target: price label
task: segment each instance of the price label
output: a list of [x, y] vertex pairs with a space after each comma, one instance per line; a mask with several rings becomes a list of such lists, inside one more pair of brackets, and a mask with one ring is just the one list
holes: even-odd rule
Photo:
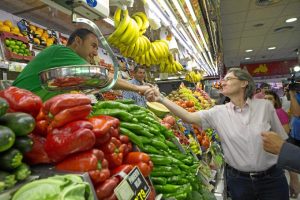
[[119, 200], [146, 200], [150, 192], [150, 188], [146, 181], [144, 177], [141, 173], [138, 167], [135, 167], [123, 180], [115, 189], [114, 191], [116, 195]]

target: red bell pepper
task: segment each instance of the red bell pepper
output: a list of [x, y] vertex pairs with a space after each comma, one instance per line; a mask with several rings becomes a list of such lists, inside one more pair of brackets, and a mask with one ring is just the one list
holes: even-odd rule
[[42, 101], [40, 97], [31, 92], [27, 90], [11, 86], [11, 87], [8, 88], [4, 90], [0, 91], [0, 97], [5, 98], [9, 104], [10, 109], [16, 112], [24, 112], [29, 114], [35, 118], [38, 114], [42, 106]]
[[24, 155], [26, 162], [30, 164], [31, 165], [46, 163], [50, 163], [50, 160], [44, 148], [44, 143], [45, 145], [46, 138], [42, 137], [38, 135], [32, 134], [27, 135], [32, 139], [33, 143], [33, 146], [31, 150]]
[[[120, 124], [119, 119], [109, 116], [104, 115], [100, 115], [98, 116], [94, 116], [87, 119], [93, 124], [93, 132], [94, 132], [96, 137], [101, 136], [110, 131], [114, 131], [115, 127], [116, 128], [118, 128]], [[114, 128], [114, 129], [110, 129], [113, 128]]]
[[104, 135], [97, 137], [96, 138], [95, 147], [97, 148], [101, 148], [103, 144], [107, 143], [110, 139], [111, 137], [110, 132], [105, 133]]
[[92, 149], [85, 151], [70, 155], [56, 165], [56, 169], [61, 170], [69, 171], [82, 172], [87, 172], [89, 171], [98, 169], [99, 163], [100, 161], [100, 165], [103, 159], [104, 159], [104, 155], [102, 151], [97, 149]]
[[48, 133], [45, 145], [45, 149], [48, 155], [53, 162], [57, 162], [61, 160], [72, 153], [79, 152], [91, 149], [95, 143], [95, 138], [94, 134], [91, 130], [92, 126], [88, 121], [79, 120], [70, 123], [61, 128], [54, 129]]
[[90, 113], [92, 109], [92, 106], [90, 105], [80, 105], [82, 106], [78, 106], [66, 109], [60, 112], [56, 115], [54, 117], [50, 125], [51, 128], [57, 128], [61, 127], [70, 122], [77, 120], [81, 120], [86, 118]]
[[43, 136], [46, 136], [47, 135], [48, 125], [49, 127], [49, 122], [46, 120], [39, 120], [41, 121], [36, 121], [35, 130], [34, 128], [33, 133]]
[[91, 99], [87, 96], [83, 94], [62, 94], [51, 98], [44, 103], [44, 111], [46, 115], [50, 115], [49, 114], [53, 116], [66, 109], [83, 105], [87, 105], [91, 104]]
[[135, 166], [139, 167], [140, 170], [144, 177], [147, 177], [151, 172], [153, 168], [153, 164], [148, 154], [141, 152], [130, 152], [125, 158], [124, 163], [129, 164], [135, 165]]
[[124, 148], [120, 148], [122, 144], [121, 141], [114, 137], [110, 137], [112, 138], [107, 143], [103, 144], [101, 148], [105, 154], [105, 157], [109, 163], [109, 168], [112, 169], [116, 167], [121, 165], [123, 161], [123, 154]]
[[91, 171], [89, 171], [89, 175], [94, 185], [98, 184], [99, 183], [103, 182], [109, 178], [110, 176], [110, 170], [108, 168], [108, 163], [106, 159], [104, 158], [101, 163], [99, 163], [98, 167], [99, 169]]
[[102, 200], [118, 200], [114, 192], [113, 194], [108, 197], [107, 197]]
[[125, 157], [128, 153], [132, 151], [132, 144], [129, 139], [128, 136], [124, 135], [119, 135], [119, 139], [122, 143], [122, 148], [124, 149], [123, 152], [123, 156]]
[[96, 193], [99, 200], [102, 200], [109, 197], [114, 194], [114, 189], [116, 188], [119, 183], [119, 179], [116, 177], [110, 177], [110, 178], [105, 181], [105, 182], [100, 184], [96, 186]]

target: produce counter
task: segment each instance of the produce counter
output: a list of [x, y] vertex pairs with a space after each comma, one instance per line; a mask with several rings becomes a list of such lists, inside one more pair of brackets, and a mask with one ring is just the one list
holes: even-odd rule
[[[162, 195], [164, 199], [172, 198], [179, 199], [214, 199], [213, 193], [209, 192], [209, 181], [212, 177], [209, 165], [203, 161], [211, 157], [216, 158], [217, 145], [213, 144], [205, 149], [200, 149], [200, 145], [195, 132], [190, 132], [191, 136], [187, 135], [189, 142], [185, 145], [181, 144], [174, 131], [183, 135], [179, 127], [180, 123], [173, 121], [172, 116], [166, 116], [162, 121], [152, 111], [135, 105], [132, 100], [99, 101], [91, 106], [91, 99], [82, 94], [62, 94], [43, 102], [31, 92], [14, 87], [0, 91], [3, 103], [0, 124], [5, 127], [9, 136], [9, 145], [3, 145], [0, 154], [0, 160], [6, 159], [6, 165], [1, 165], [1, 170], [6, 170], [5, 176], [0, 178], [1, 195], [8, 194], [8, 191], [16, 190], [12, 199], [41, 199], [48, 195], [48, 191], [43, 194], [38, 190], [34, 189], [35, 181], [28, 183], [14, 186], [15, 182], [11, 178], [22, 181], [30, 175], [30, 170], [22, 169], [21, 173], [13, 173], [21, 166], [30, 166], [32, 175], [38, 176], [37, 184], [51, 184], [50, 188], [61, 198], [71, 194], [67, 190], [74, 191], [80, 200], [86, 195], [93, 199], [117, 199], [124, 190], [129, 192], [130, 188], [124, 189], [124, 182], [133, 183], [131, 187], [132, 195], [139, 195], [138, 199], [154, 199], [158, 195]], [[198, 155], [192, 147], [192, 141], [196, 142], [202, 153]], [[68, 187], [58, 190], [56, 183], [63, 185], [67, 183]], [[22, 145], [17, 145], [21, 137], [26, 139]], [[15, 158], [5, 159], [12, 153]], [[143, 188], [137, 187], [141, 185], [145, 179]], [[69, 174], [79, 175], [74, 177]], [[21, 97], [23, 101], [16, 99]], [[33, 195], [29, 198], [28, 193]], [[127, 199], [136, 198], [132, 196]]]

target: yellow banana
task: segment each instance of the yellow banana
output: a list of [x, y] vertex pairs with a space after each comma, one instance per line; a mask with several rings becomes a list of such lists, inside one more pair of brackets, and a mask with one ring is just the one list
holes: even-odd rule
[[139, 37], [139, 29], [137, 23], [136, 24], [135, 20], [131, 19], [133, 27], [132, 34], [132, 35], [128, 40], [127, 44], [130, 45], [135, 43]]
[[119, 8], [117, 8], [114, 14], [114, 25], [116, 29], [118, 27], [120, 23], [122, 10]]
[[140, 56], [140, 64], [145, 65], [145, 54], [142, 54], [144, 55]]
[[144, 39], [141, 37], [139, 37], [140, 44], [140, 48], [138, 53], [137, 56], [142, 56], [140, 55], [144, 54], [145, 50], [145, 46]]
[[161, 73], [165, 73], [166, 71], [166, 63], [165, 62], [161, 62], [160, 65], [160, 71]]
[[132, 17], [136, 22], [138, 24], [139, 30], [140, 32], [142, 30], [143, 20], [141, 19], [142, 18], [137, 15], [133, 15]]
[[151, 42], [150, 45], [150, 50], [149, 48], [150, 59], [151, 59], [153, 64], [155, 64], [157, 61], [157, 59], [153, 51], [153, 48], [151, 48]]
[[147, 67], [151, 66], [151, 62], [150, 55], [149, 51], [146, 51], [145, 55], [145, 59], [146, 63], [145, 62], [146, 66], [149, 66]]
[[141, 12], [137, 12], [132, 15], [134, 16], [139, 16], [143, 21], [142, 30], [146, 30], [149, 26], [149, 21], [145, 13]]
[[132, 53], [132, 58], [138, 57], [137, 56], [139, 52], [140, 46], [140, 42], [139, 37], [135, 44], [134, 51]]
[[132, 44], [130, 47], [129, 45], [128, 53], [128, 57], [132, 57], [133, 53], [133, 52], [135, 48], [136, 43]]
[[150, 49], [150, 45], [151, 43], [149, 39], [145, 36], [143, 34], [142, 38], [143, 37], [146, 44], [146, 46], [145, 50], [148, 51]]
[[153, 51], [155, 54], [157, 59], [161, 59], [163, 57], [162, 52], [160, 48], [157, 44], [157, 42], [153, 42], [152, 45], [152, 47], [154, 47]]
[[120, 41], [125, 44], [128, 45], [129, 45], [128, 42], [129, 44], [129, 39], [132, 39], [133, 35], [135, 34], [134, 29], [134, 24], [131, 22], [133, 21], [130, 17], [130, 21], [126, 29], [122, 35], [120, 37]]
[[113, 37], [118, 37], [122, 35], [127, 28], [127, 27], [129, 24], [131, 20], [129, 19], [131, 19], [129, 15], [128, 14], [128, 10], [124, 10], [122, 11], [123, 17], [121, 21], [120, 21], [119, 25], [116, 29], [112, 34]]

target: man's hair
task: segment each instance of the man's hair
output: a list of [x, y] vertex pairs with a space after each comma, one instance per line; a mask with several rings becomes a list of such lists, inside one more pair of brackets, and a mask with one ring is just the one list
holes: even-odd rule
[[245, 101], [248, 98], [252, 98], [256, 87], [255, 88], [255, 83], [252, 77], [248, 72], [248, 71], [238, 68], [230, 68], [228, 71], [228, 73], [232, 73], [231, 72], [240, 80], [248, 81], [248, 84], [245, 89], [245, 97], [244, 95]]
[[139, 69], [144, 69], [145, 71], [145, 67], [144, 66], [140, 66], [136, 65], [134, 68], [134, 72], [136, 73]]
[[70, 36], [67, 43], [67, 46], [71, 45], [75, 40], [76, 36], [80, 37], [83, 41], [85, 39], [87, 35], [92, 34], [96, 36], [95, 33], [94, 33], [91, 31], [85, 28], [82, 28], [75, 30]]
[[273, 97], [275, 101], [275, 106], [274, 104], [275, 109], [281, 108], [282, 106], [280, 99], [276, 92], [271, 90], [267, 90], [266, 92], [265, 90], [265, 95], [269, 95], [273, 96]]
[[267, 87], [268, 88], [270, 88], [270, 85], [268, 83], [262, 82], [260, 86], [261, 90], [262, 89]]

